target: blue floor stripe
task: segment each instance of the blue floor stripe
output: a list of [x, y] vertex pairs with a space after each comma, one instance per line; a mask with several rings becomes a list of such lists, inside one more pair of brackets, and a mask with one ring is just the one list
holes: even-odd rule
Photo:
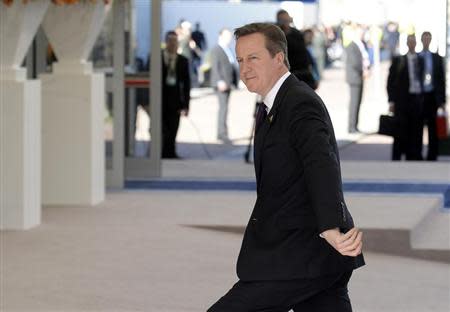
[[[231, 180], [219, 181], [189, 180], [127, 180], [124, 186], [129, 189], [175, 190], [196, 191], [255, 191], [256, 185], [254, 181], [229, 181]], [[408, 183], [402, 183], [388, 182], [384, 183], [376, 182], [343, 182], [343, 191], [348, 192], [373, 193], [392, 193], [400, 194], [404, 193], [423, 194], [441, 194], [444, 199], [444, 208], [450, 208], [450, 185], [446, 184], [430, 184]]]

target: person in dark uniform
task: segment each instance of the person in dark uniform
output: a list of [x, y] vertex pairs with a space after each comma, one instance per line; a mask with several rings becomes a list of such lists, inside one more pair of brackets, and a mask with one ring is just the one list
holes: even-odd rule
[[292, 19], [288, 12], [284, 10], [279, 10], [276, 16], [277, 20], [277, 24], [284, 32], [288, 43], [287, 52], [288, 57], [291, 68], [290, 69], [292, 73], [300, 80], [303, 81], [313, 89], [317, 89], [318, 85], [313, 75], [312, 63], [307, 50], [302, 32], [293, 27], [291, 27]]
[[162, 158], [179, 158], [176, 149], [175, 143], [180, 119], [180, 115], [187, 116], [189, 108], [191, 81], [190, 83], [189, 63], [187, 58], [177, 53], [178, 45], [178, 41], [177, 34], [173, 31], [168, 31], [165, 37], [166, 48], [162, 51], [162, 136], [163, 140], [162, 149]]
[[407, 40], [408, 51], [406, 55], [397, 56], [392, 59], [392, 63], [389, 70], [387, 85], [388, 100], [390, 105], [390, 111], [393, 112], [397, 123], [392, 150], [392, 160], [400, 160], [404, 154], [407, 160], [422, 160], [423, 112], [423, 95], [422, 91], [423, 85], [423, 59], [418, 56], [415, 51], [416, 43], [415, 35], [408, 35]]

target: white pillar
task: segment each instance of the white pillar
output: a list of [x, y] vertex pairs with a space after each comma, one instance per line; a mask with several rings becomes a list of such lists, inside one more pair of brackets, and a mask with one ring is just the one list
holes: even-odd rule
[[105, 162], [103, 126], [104, 122], [105, 88], [103, 73], [93, 73], [92, 64], [87, 60], [111, 5], [106, 5], [101, 1], [91, 2], [87, 1], [69, 5], [57, 5], [51, 4], [45, 17], [42, 25], [59, 61], [53, 64], [53, 74], [41, 74], [42, 86], [42, 145], [43, 149], [42, 160], [42, 196], [43, 204], [50, 205], [62, 204], [93, 205], [105, 200]]
[[41, 223], [41, 134], [40, 122], [41, 102], [41, 81], [26, 79], [26, 70], [21, 68], [21, 64], [46, 11], [50, 0], [37, 0], [26, 3], [19, 1], [14, 1], [9, 7], [0, 1], [0, 163], [0, 229], [28, 229]]

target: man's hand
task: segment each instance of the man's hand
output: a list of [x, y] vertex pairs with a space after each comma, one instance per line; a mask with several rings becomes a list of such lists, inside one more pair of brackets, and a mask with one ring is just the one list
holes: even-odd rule
[[229, 87], [225, 81], [221, 80], [217, 82], [217, 88], [220, 92], [224, 92], [228, 90], [229, 88]]
[[321, 235], [328, 243], [340, 253], [345, 256], [350, 256], [355, 257], [362, 253], [362, 233], [358, 228], [353, 228], [344, 234], [340, 233], [339, 229], [333, 229], [324, 231]]
[[183, 116], [187, 117], [189, 112], [188, 109], [181, 109], [183, 110], [179, 110], [180, 115]]
[[395, 113], [395, 104], [394, 102], [390, 102], [389, 105], [389, 112], [391, 113]]

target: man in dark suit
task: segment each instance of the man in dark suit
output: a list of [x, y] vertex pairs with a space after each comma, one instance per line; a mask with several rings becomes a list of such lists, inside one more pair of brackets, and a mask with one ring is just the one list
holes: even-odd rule
[[276, 15], [277, 21], [277, 25], [284, 31], [288, 45], [288, 58], [290, 65], [290, 70], [299, 80], [303, 81], [313, 89], [317, 89], [318, 85], [317, 81], [314, 79], [313, 72], [312, 63], [308, 53], [302, 32], [291, 26], [292, 22], [292, 18], [286, 10], [279, 10]]
[[390, 104], [390, 110], [395, 115], [397, 128], [394, 137], [392, 152], [392, 160], [401, 160], [403, 154], [405, 154], [407, 160], [422, 160], [423, 113], [423, 96], [422, 92], [423, 84], [423, 59], [418, 56], [415, 51], [416, 43], [415, 35], [408, 35], [407, 40], [408, 54], [394, 57], [389, 72], [387, 86], [388, 100]]
[[284, 33], [277, 26], [267, 23], [255, 23], [246, 25], [235, 30], [237, 59], [240, 66], [240, 77], [250, 91], [262, 95], [264, 102], [257, 114], [254, 155], [257, 186], [257, 199], [246, 229], [237, 265], [238, 281], [231, 290], [210, 308], [208, 312], [275, 311], [351, 311], [351, 306], [347, 291], [347, 284], [354, 269], [364, 264], [362, 253], [362, 233], [356, 229], [343, 197], [338, 150], [331, 121], [324, 104], [314, 91], [290, 73], [287, 57], [287, 43]]
[[212, 48], [210, 56], [211, 62], [211, 84], [214, 88], [219, 102], [219, 104], [217, 138], [226, 144], [231, 142], [229, 138], [227, 122], [228, 110], [228, 103], [232, 87], [236, 84], [236, 71], [234, 68], [234, 57], [229, 46], [232, 39], [232, 34], [230, 30], [226, 29], [222, 29], [219, 35], [218, 44]]
[[421, 39], [423, 46], [423, 51], [419, 54], [423, 61], [424, 66], [423, 77], [424, 105], [423, 117], [428, 129], [428, 143], [427, 160], [432, 161], [437, 160], [438, 152], [438, 140], [436, 126], [437, 111], [440, 106], [443, 110], [445, 108], [446, 96], [446, 79], [443, 59], [439, 54], [430, 52], [429, 47], [433, 36], [427, 31], [422, 34]]
[[369, 62], [368, 53], [362, 40], [364, 33], [363, 29], [358, 25], [355, 29], [354, 39], [347, 47], [345, 51], [345, 63], [346, 81], [350, 88], [350, 96], [348, 124], [348, 133], [354, 133], [358, 132], [358, 128], [359, 112], [363, 93], [364, 79], [368, 72]]
[[187, 116], [189, 107], [191, 84], [190, 86], [189, 64], [187, 58], [177, 53], [178, 45], [178, 39], [177, 34], [173, 31], [169, 31], [165, 36], [166, 47], [162, 53], [162, 135], [163, 139], [162, 152], [162, 158], [179, 158], [176, 152], [175, 142], [180, 120], [180, 115]]

